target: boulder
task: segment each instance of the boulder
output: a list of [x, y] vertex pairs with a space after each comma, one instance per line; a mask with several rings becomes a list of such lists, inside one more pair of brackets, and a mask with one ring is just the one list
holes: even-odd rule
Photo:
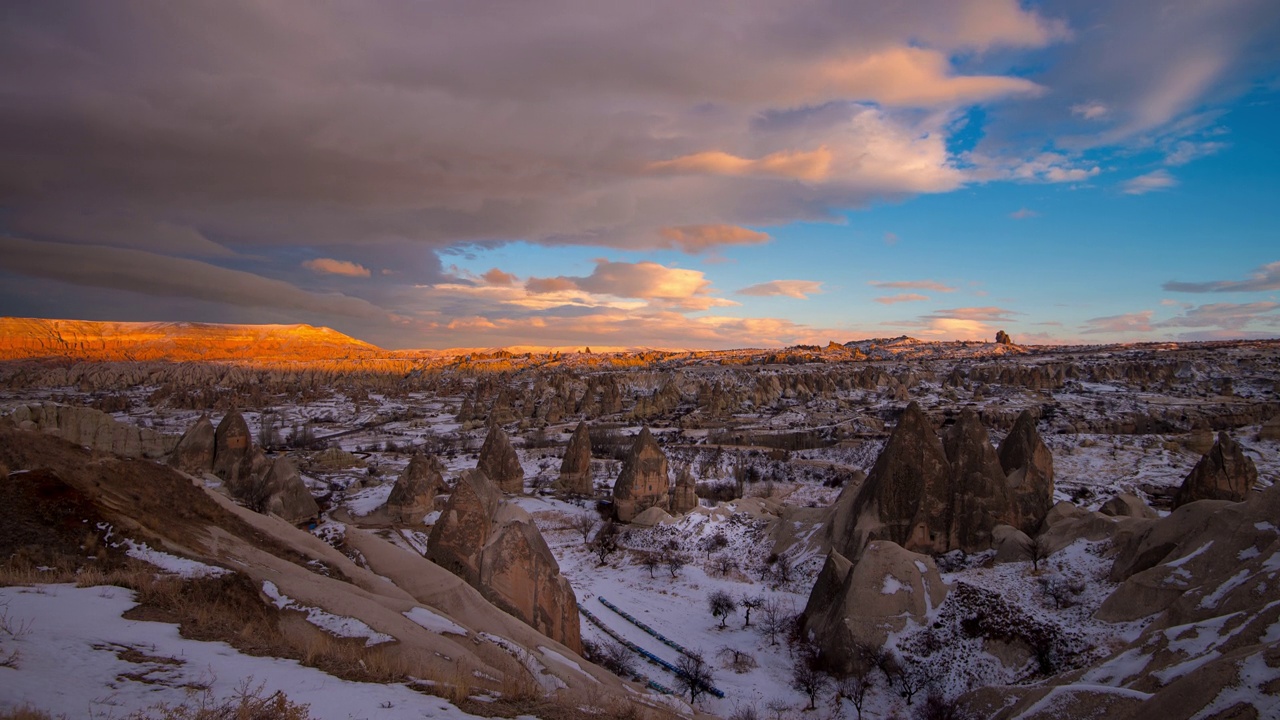
[[574, 495], [589, 496], [594, 494], [594, 490], [591, 469], [591, 444], [588, 427], [585, 421], [581, 421], [574, 430], [567, 447], [561, 464], [559, 476], [553, 486], [557, 490]]
[[215, 448], [213, 462], [213, 473], [223, 480], [233, 484], [249, 476], [252, 451], [252, 441], [248, 426], [243, 417], [238, 411], [233, 410], [225, 415], [217, 427], [215, 433]]
[[557, 562], [529, 515], [516, 505], [503, 502], [500, 490], [481, 470], [470, 470], [462, 474], [428, 540], [427, 558], [451, 571], [481, 592], [489, 601], [548, 636], [579, 652], [582, 648], [576, 598], [568, 581], [561, 575]]
[[1029, 410], [1024, 410], [1015, 421], [1009, 433], [1001, 443], [998, 452], [1001, 465], [1007, 477], [1007, 485], [1010, 502], [1006, 523], [1017, 527], [1029, 535], [1036, 535], [1045, 516], [1053, 506], [1054, 476], [1052, 455], [1036, 430], [1036, 420]]
[[1002, 524], [993, 528], [992, 535], [993, 546], [996, 552], [993, 561], [997, 563], [1021, 562], [1030, 560], [1030, 549], [1032, 545], [1032, 539], [1022, 531], [1012, 526]]
[[265, 476], [265, 484], [269, 494], [264, 509], [295, 525], [313, 520], [319, 516], [319, 507], [307, 488], [292, 461], [286, 458], [277, 458], [270, 465]]
[[336, 471], [354, 468], [364, 468], [368, 465], [365, 460], [354, 454], [337, 447], [331, 447], [313, 455], [309, 459], [311, 469]]
[[948, 549], [961, 549], [967, 552], [978, 552], [991, 548], [993, 544], [992, 531], [1007, 513], [1009, 502], [1006, 487], [1006, 478], [996, 451], [977, 413], [967, 407], [944, 437], [944, 448], [951, 465], [952, 519]]
[[215, 428], [206, 413], [181, 436], [168, 461], [169, 465], [187, 473], [198, 476], [212, 471], [216, 444]]
[[385, 506], [391, 519], [396, 522], [407, 523], [421, 523], [424, 516], [433, 511], [435, 498], [438, 492], [448, 492], [443, 479], [444, 466], [433, 456], [420, 454], [415, 454], [397, 480], [388, 496]]
[[614, 512], [618, 521], [629, 522], [637, 515], [649, 507], [658, 506], [665, 510], [669, 507], [669, 493], [670, 485], [668, 459], [646, 426], [637, 437], [624, 461], [618, 478], [613, 489]]
[[932, 611], [943, 603], [948, 591], [931, 557], [908, 551], [895, 543], [884, 541], [872, 541], [863, 550], [859, 558], [852, 562], [835, 552], [829, 554], [812, 592], [801, 621], [806, 635], [815, 641], [837, 669], [850, 669], [859, 646], [881, 647], [890, 634], [905, 629], [909, 623], [923, 623]]
[[514, 494], [522, 494], [524, 489], [524, 473], [518, 456], [507, 435], [498, 424], [491, 424], [485, 441], [480, 452], [477, 469], [483, 472], [503, 492]]
[[1054, 505], [1050, 512], [1046, 514], [1039, 537], [1049, 554], [1059, 551], [1080, 539], [1095, 541], [1111, 538], [1121, 526], [1120, 522], [1130, 518], [1118, 518], [1087, 510], [1064, 500]]
[[1137, 496], [1131, 493], [1120, 493], [1110, 499], [1100, 507], [1100, 512], [1105, 515], [1116, 517], [1127, 517], [1153, 519], [1159, 517], [1159, 513], [1149, 506]]
[[1201, 458], [1175, 494], [1174, 508], [1194, 501], [1207, 499], [1239, 502], [1244, 500], [1257, 481], [1258, 475], [1255, 464], [1244, 452], [1242, 447], [1223, 431], [1209, 451]]
[[916, 403], [908, 405], [855, 498], [849, 512], [836, 514], [854, 518], [852, 531], [842, 538], [832, 538], [832, 547], [847, 558], [856, 559], [867, 544], [874, 540], [885, 540], [895, 543], [912, 552], [938, 553], [947, 552], [950, 533], [950, 464], [930, 421]]
[[1262, 424], [1256, 438], [1261, 441], [1269, 440], [1274, 441], [1280, 441], [1280, 415], [1276, 415], [1271, 418]]
[[641, 527], [651, 527], [672, 520], [672, 516], [660, 507], [654, 506], [645, 510], [637, 515], [631, 520], [631, 524]]
[[696, 494], [696, 482], [687, 467], [682, 467], [677, 475], [677, 479], [672, 491], [670, 507], [672, 513], [679, 515], [687, 513], [699, 505], [699, 500]]

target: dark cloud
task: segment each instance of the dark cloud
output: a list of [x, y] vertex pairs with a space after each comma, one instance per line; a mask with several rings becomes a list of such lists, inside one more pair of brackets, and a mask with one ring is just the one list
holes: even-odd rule
[[1163, 284], [1163, 289], [1176, 292], [1202, 293], [1209, 292], [1259, 292], [1280, 290], [1280, 261], [1267, 264], [1255, 270], [1244, 280], [1226, 280], [1199, 282], [1170, 281]]

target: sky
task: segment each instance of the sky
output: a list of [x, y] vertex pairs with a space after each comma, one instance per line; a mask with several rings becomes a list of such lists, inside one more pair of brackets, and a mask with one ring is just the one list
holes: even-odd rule
[[1074, 1], [922, 0], [903, 2], [812, 0], [546, 0], [538, 2], [219, 0], [173, 3], [40, 0], [0, 6], [0, 315], [94, 320], [312, 324], [326, 326], [387, 348], [544, 347], [768, 348], [903, 335], [927, 339], [991, 339], [1003, 329], [1018, 343], [1087, 343], [1280, 337], [1280, 3], [1271, 0]]

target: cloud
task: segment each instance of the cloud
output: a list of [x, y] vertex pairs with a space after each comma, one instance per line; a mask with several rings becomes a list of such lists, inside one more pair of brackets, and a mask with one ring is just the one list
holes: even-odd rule
[[1044, 91], [1041, 86], [1023, 78], [1004, 76], [952, 76], [949, 59], [942, 52], [922, 48], [896, 47], [872, 55], [838, 59], [821, 68], [816, 78], [820, 87], [827, 88], [831, 96], [873, 101], [882, 105], [920, 107], [977, 103], [1008, 95], [1037, 95]]
[[668, 246], [677, 248], [686, 253], [693, 254], [700, 253], [723, 245], [751, 245], [769, 242], [771, 238], [768, 234], [733, 225], [711, 224], [659, 228], [659, 235], [666, 241]]
[[1268, 301], [1242, 304], [1219, 303], [1200, 306], [1190, 309], [1183, 315], [1158, 323], [1158, 327], [1216, 328], [1235, 331], [1242, 330], [1253, 321], [1265, 315], [1269, 316], [1280, 308], [1280, 303]]
[[556, 278], [531, 278], [526, 282], [525, 286], [530, 292], [537, 293], [551, 293], [571, 291], [578, 289], [577, 283], [573, 279], [562, 277]]
[[322, 274], [330, 274], [351, 277], [370, 277], [371, 273], [368, 269], [356, 263], [328, 258], [318, 258], [302, 262], [303, 267]]
[[1038, 212], [1026, 208], [1022, 208], [1009, 214], [1009, 217], [1015, 219], [1027, 219], [1040, 216]]
[[1125, 194], [1140, 195], [1155, 191], [1167, 189], [1175, 186], [1179, 183], [1168, 171], [1160, 169], [1133, 178], [1123, 183], [1122, 190]]
[[1194, 160], [1212, 155], [1228, 147], [1228, 143], [1213, 141], [1206, 141], [1196, 142], [1185, 140], [1175, 142], [1165, 158], [1165, 165], [1178, 166], [1184, 165]]
[[905, 293], [894, 295], [874, 298], [874, 302], [887, 305], [908, 302], [926, 301], [930, 299], [929, 297], [924, 295], [911, 293]]
[[169, 257], [139, 250], [30, 241], [11, 237], [0, 237], [0, 253], [5, 259], [3, 271], [81, 286], [128, 291], [152, 297], [188, 298], [240, 307], [263, 307], [320, 314], [329, 313], [345, 317], [387, 319], [392, 315], [367, 301], [341, 294], [308, 292], [288, 283], [241, 271], [228, 269], [195, 260]]
[[1096, 101], [1091, 101], [1073, 105], [1070, 109], [1072, 114], [1079, 116], [1087, 120], [1096, 120], [1101, 119], [1108, 115], [1110, 111], [1106, 104]]
[[956, 291], [956, 288], [934, 280], [916, 280], [914, 281], [871, 281], [867, 284], [876, 287], [894, 289], [903, 289], [926, 290], [948, 293]]
[[525, 285], [531, 292], [540, 293], [576, 290], [597, 295], [607, 295], [623, 298], [639, 298], [684, 311], [700, 311], [714, 307], [733, 306], [739, 303], [713, 296], [711, 283], [701, 271], [669, 267], [653, 262], [641, 262], [633, 263], [598, 260], [592, 274], [581, 277], [562, 276], [554, 278], [531, 278]]
[[722, 151], [706, 151], [650, 164], [649, 169], [656, 172], [687, 173], [700, 173], [718, 175], [768, 176], [811, 181], [820, 181], [826, 179], [830, 171], [832, 160], [832, 153], [824, 146], [812, 151], [785, 151], [775, 152], [755, 160], [736, 156]]
[[1246, 280], [1225, 280], [1202, 282], [1192, 282], [1170, 281], [1163, 284], [1162, 288], [1167, 291], [1196, 293], [1213, 292], [1260, 292], [1280, 290], [1280, 260], [1263, 266], [1252, 271]]
[[1120, 334], [1131, 333], [1150, 333], [1154, 328], [1152, 324], [1153, 311], [1148, 310], [1139, 312], [1092, 318], [1083, 322], [1083, 333], [1087, 334], [1110, 333]]
[[481, 278], [491, 285], [504, 286], [510, 286], [514, 284], [517, 279], [516, 275], [502, 271], [497, 268], [493, 268], [481, 275]]
[[1013, 322], [1013, 315], [1021, 315], [1022, 313], [1007, 309], [993, 306], [986, 306], [982, 307], [967, 307], [936, 310], [924, 319], [944, 319], [983, 322]]
[[797, 280], [775, 280], [768, 282], [754, 285], [738, 290], [737, 293], [741, 295], [758, 296], [781, 296], [804, 300], [810, 295], [820, 293], [822, 284], [820, 281]]

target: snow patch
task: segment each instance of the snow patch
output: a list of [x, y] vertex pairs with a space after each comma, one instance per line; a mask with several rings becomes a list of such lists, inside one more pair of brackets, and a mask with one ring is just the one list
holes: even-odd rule
[[319, 608], [302, 605], [280, 592], [277, 586], [270, 581], [263, 581], [263, 591], [279, 609], [291, 609], [306, 612], [309, 623], [337, 637], [366, 638], [366, 647], [395, 641], [395, 637], [375, 631], [365, 623], [355, 618], [336, 615]]
[[127, 548], [126, 552], [129, 557], [147, 562], [167, 572], [175, 574], [184, 579], [190, 579], [210, 577], [218, 577], [231, 573], [228, 569], [210, 565], [197, 561], [172, 555], [161, 551], [152, 549], [146, 544], [127, 539], [122, 542]]
[[411, 610], [403, 613], [405, 617], [424, 628], [437, 634], [454, 633], [465, 637], [469, 634], [465, 628], [453, 621], [428, 609], [421, 607], [416, 607]]

